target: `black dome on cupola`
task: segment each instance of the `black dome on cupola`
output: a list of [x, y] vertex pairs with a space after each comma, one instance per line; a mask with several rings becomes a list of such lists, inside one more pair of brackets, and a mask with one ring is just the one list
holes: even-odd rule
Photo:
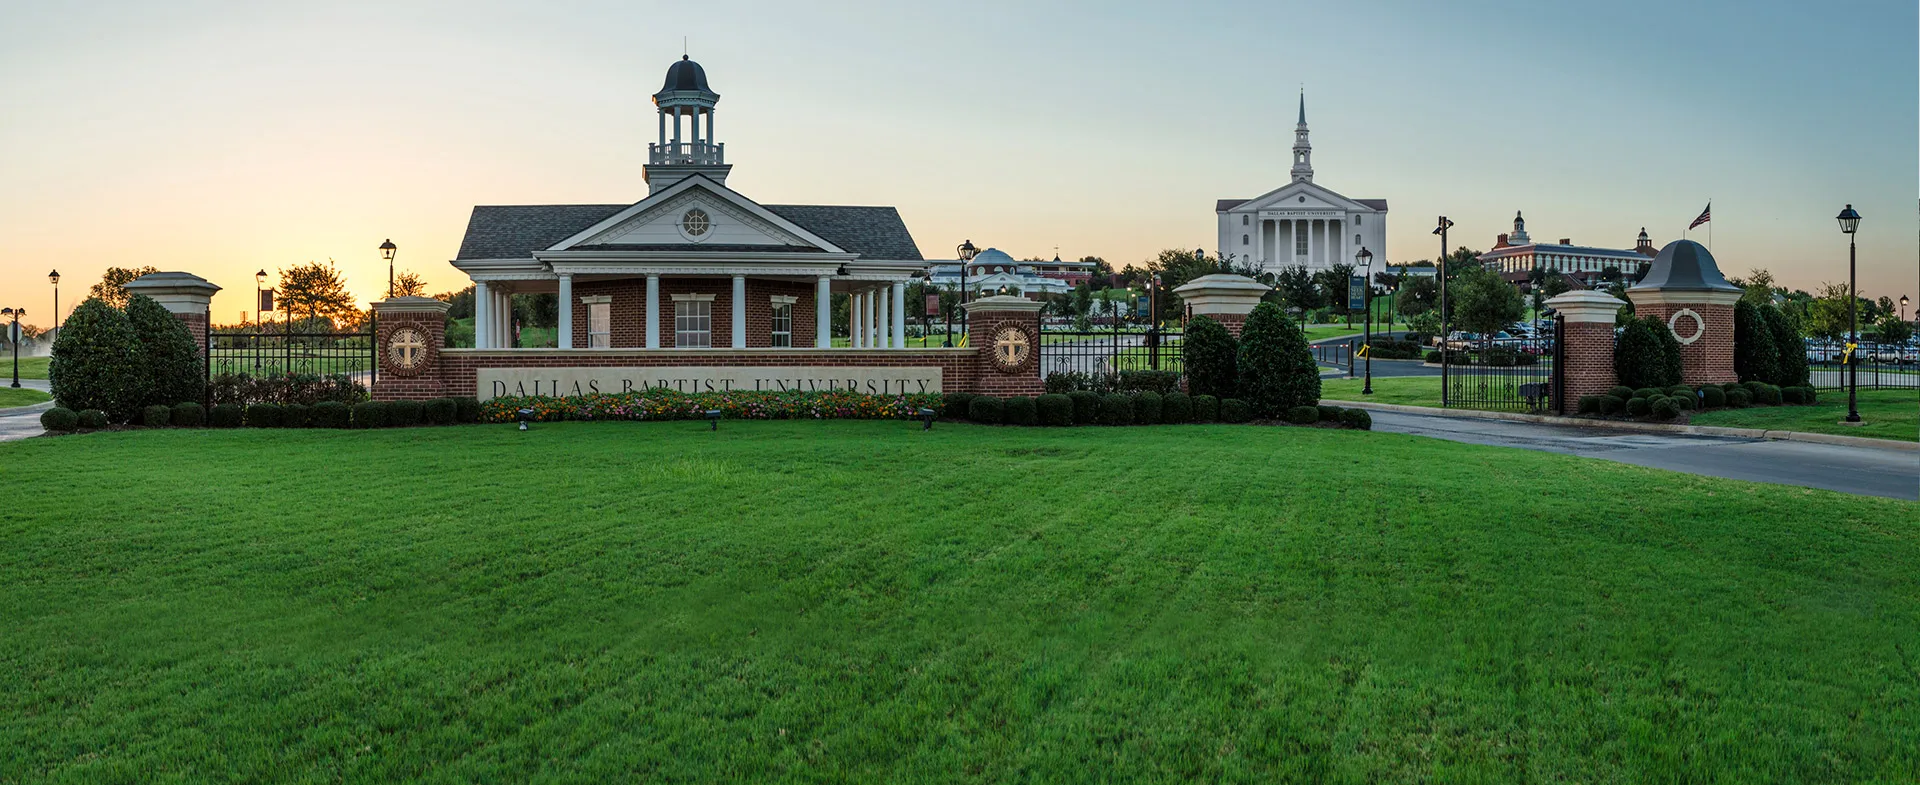
[[674, 62], [669, 68], [662, 88], [654, 97], [658, 99], [671, 96], [682, 97], [702, 97], [711, 100], [719, 97], [709, 87], [704, 69], [696, 62], [683, 55], [682, 60]]

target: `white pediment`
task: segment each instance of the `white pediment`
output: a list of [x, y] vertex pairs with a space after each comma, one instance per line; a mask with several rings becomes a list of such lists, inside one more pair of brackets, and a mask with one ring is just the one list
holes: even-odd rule
[[1230, 211], [1236, 213], [1266, 210], [1336, 210], [1350, 212], [1377, 212], [1373, 209], [1323, 187], [1307, 182], [1294, 182], [1239, 205]]
[[547, 249], [555, 251], [602, 245], [643, 246], [765, 246], [769, 251], [797, 247], [842, 254], [841, 249], [803, 228], [771, 212], [739, 194], [700, 175], [679, 182]]

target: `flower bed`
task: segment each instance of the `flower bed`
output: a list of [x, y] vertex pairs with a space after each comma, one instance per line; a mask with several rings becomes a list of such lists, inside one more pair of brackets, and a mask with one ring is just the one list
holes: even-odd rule
[[627, 393], [560, 397], [542, 396], [515, 396], [494, 398], [482, 403], [482, 422], [513, 422], [521, 409], [532, 410], [531, 420], [541, 422], [584, 420], [673, 420], [704, 419], [708, 410], [718, 410], [728, 419], [912, 419], [921, 408], [939, 409], [943, 398], [937, 394], [877, 395], [839, 391], [746, 391], [686, 393], [665, 389], [652, 389]]

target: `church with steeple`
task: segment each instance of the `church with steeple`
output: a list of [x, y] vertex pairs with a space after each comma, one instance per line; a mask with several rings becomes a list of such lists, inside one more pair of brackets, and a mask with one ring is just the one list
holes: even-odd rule
[[1237, 263], [1268, 271], [1296, 265], [1322, 270], [1337, 263], [1352, 264], [1361, 247], [1371, 251], [1375, 265], [1384, 265], [1388, 259], [1385, 241], [1388, 206], [1385, 199], [1352, 199], [1316, 183], [1303, 93], [1294, 137], [1290, 182], [1253, 199], [1221, 199], [1215, 204], [1219, 233], [1217, 242], [1222, 258], [1232, 257]]

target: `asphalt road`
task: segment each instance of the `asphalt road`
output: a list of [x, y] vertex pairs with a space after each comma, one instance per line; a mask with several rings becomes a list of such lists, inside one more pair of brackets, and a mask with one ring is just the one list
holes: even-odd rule
[[1545, 425], [1470, 418], [1373, 411], [1374, 430], [1419, 435], [1465, 443], [1519, 448], [1580, 456], [1707, 476], [1818, 488], [1852, 494], [1920, 500], [1920, 452], [1827, 445], [1801, 442], [1653, 433]]

